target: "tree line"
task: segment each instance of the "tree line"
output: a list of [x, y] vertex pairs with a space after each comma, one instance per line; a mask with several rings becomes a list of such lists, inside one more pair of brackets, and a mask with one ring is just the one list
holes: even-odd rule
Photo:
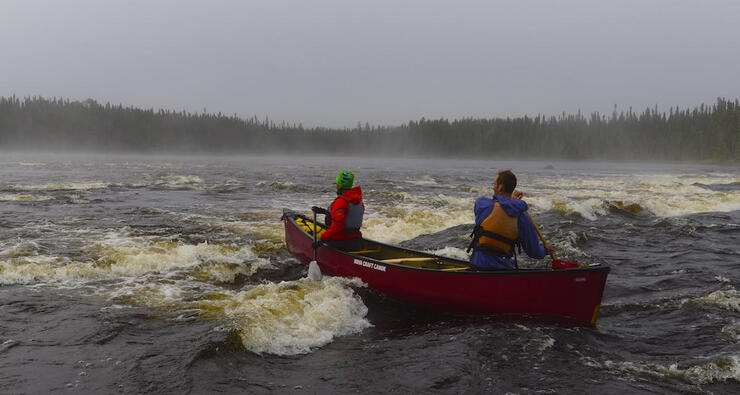
[[582, 113], [553, 116], [528, 116], [513, 118], [422, 119], [397, 126], [358, 125], [353, 128], [305, 128], [299, 124], [291, 124], [253, 117], [244, 119], [235, 115], [147, 109], [99, 103], [90, 99], [83, 101], [56, 98], [0, 96], [0, 150], [136, 152], [165, 153], [257, 153], [441, 157], [600, 160], [676, 160], [740, 162], [740, 105], [737, 100], [717, 99], [715, 103], [691, 108], [671, 107], [667, 113], [659, 111], [656, 106], [637, 113], [631, 109], [606, 115], [595, 112], [586, 117]]

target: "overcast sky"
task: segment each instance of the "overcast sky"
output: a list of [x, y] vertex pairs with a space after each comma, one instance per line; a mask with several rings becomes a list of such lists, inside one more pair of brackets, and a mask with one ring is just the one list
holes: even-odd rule
[[690, 106], [713, 102], [716, 97], [740, 98], [740, 1], [637, 0], [631, 1], [546, 1], [388, 0], [144, 1], [0, 0], [0, 96], [40, 96], [88, 99], [147, 108], [218, 112], [330, 127], [353, 126], [358, 122], [393, 126], [418, 118], [494, 117], [600, 111], [610, 113], [614, 105], [639, 109], [656, 104], [663, 110], [673, 105]]

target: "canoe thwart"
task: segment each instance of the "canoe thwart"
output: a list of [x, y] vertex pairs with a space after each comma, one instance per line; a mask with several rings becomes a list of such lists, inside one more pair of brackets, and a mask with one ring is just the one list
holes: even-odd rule
[[[447, 266], [450, 264], [442, 261], [438, 258], [432, 257], [406, 257], [404, 258], [398, 258], [388, 259], [382, 260], [382, 262], [389, 263], [403, 264], [404, 263], [422, 263], [432, 262], [438, 265], [443, 265]], [[442, 267], [438, 267], [439, 270], [448, 271], [455, 271], [466, 270], [470, 267], [466, 265], [466, 266]]]
[[381, 252], [380, 251], [382, 250], [379, 248], [377, 249], [372, 249], [355, 251], [349, 252], [349, 254], [362, 255]]
[[408, 257], [404, 258], [400, 258], [386, 259], [382, 260], [382, 262], [389, 263], [416, 262], [427, 262], [434, 261], [438, 260], [438, 258], [426, 257]]

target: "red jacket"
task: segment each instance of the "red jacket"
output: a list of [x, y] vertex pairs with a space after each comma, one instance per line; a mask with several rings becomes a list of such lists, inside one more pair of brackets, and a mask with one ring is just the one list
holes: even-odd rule
[[350, 208], [350, 204], [361, 206], [361, 211], [356, 207], [352, 210], [358, 210], [351, 215], [355, 217], [349, 220], [357, 222], [356, 216], [360, 215], [360, 225], [364, 209], [364, 205], [362, 201], [362, 194], [361, 187], [357, 186], [349, 190], [338, 196], [332, 203], [330, 207], [330, 216], [331, 220], [328, 229], [322, 234], [321, 239], [325, 241], [336, 240], [344, 240], [362, 237], [359, 227], [355, 229], [346, 229], [345, 224]]

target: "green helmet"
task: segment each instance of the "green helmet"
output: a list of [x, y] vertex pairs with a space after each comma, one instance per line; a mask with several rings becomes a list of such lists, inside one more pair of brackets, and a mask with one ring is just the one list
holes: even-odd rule
[[340, 170], [336, 177], [336, 185], [343, 189], [351, 189], [353, 185], [354, 179], [354, 175], [352, 171], [346, 170]]

